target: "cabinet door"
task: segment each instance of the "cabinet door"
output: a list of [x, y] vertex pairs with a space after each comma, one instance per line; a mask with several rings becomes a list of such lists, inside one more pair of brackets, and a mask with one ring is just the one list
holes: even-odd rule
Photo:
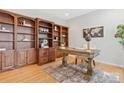
[[48, 62], [48, 48], [44, 49], [39, 49], [39, 54], [38, 58], [39, 56], [39, 60], [38, 64], [40, 65], [44, 64]]
[[13, 69], [15, 60], [15, 51], [11, 50], [12, 51], [6, 51], [2, 52], [2, 70], [4, 70]]
[[26, 55], [27, 51], [25, 50], [18, 50], [16, 54], [17, 54], [16, 57], [17, 58], [16, 61], [16, 66], [18, 67], [26, 65], [27, 61], [27, 56]]
[[54, 61], [55, 61], [55, 48], [50, 48], [48, 54], [48, 60], [49, 62]]
[[0, 72], [2, 69], [2, 55], [0, 51]]
[[37, 59], [36, 58], [36, 49], [31, 49], [27, 50], [27, 64], [31, 64], [36, 63]]

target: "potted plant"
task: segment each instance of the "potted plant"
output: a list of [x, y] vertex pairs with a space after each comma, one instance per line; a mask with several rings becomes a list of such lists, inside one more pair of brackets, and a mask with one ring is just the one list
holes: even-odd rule
[[121, 24], [117, 26], [117, 31], [115, 35], [116, 36], [114, 37], [119, 39], [119, 43], [123, 45], [123, 49], [124, 47], [124, 25], [122, 24]]

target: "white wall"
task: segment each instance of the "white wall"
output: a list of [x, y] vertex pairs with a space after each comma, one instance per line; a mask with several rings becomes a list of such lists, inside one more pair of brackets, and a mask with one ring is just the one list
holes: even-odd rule
[[95, 11], [81, 16], [67, 21], [68, 24], [70, 28], [69, 39], [69, 46], [72, 47], [82, 47], [84, 43], [85, 44], [86, 44], [85, 40], [82, 37], [82, 30], [83, 28], [99, 26], [104, 26], [104, 37], [102, 38], [96, 38], [92, 39], [91, 44], [91, 45], [96, 47], [97, 48], [101, 50], [101, 51], [100, 55], [95, 59], [100, 60], [100, 62], [103, 62], [108, 64], [112, 64], [124, 67], [124, 51], [122, 47], [117, 41], [118, 40], [114, 38], [114, 33], [115, 35], [117, 25], [120, 24], [124, 24], [124, 10], [97, 10]]
[[[65, 25], [66, 27], [66, 21], [62, 19], [56, 17], [48, 14], [44, 12], [41, 12], [40, 9], [8, 9], [8, 11], [14, 12], [20, 14], [30, 16], [36, 18], [36, 17], [40, 18], [51, 21], [55, 22], [56, 24]], [[45, 9], [44, 10], [45, 12]]]

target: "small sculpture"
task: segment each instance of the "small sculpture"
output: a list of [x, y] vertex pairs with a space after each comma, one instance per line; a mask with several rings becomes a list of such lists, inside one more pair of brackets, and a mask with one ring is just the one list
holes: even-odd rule
[[41, 46], [41, 47], [45, 48], [49, 48], [48, 44], [48, 40], [44, 39], [43, 41], [42, 39]]

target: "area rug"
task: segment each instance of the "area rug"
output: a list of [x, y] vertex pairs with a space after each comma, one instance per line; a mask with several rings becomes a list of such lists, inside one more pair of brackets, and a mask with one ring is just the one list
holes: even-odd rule
[[84, 75], [83, 73], [86, 72], [86, 67], [81, 64], [76, 65], [74, 64], [67, 64], [69, 65], [65, 67], [61, 65], [56, 65], [47, 67], [43, 69], [43, 70], [49, 74], [50, 75], [57, 80], [62, 83], [117, 83], [121, 82], [119, 80], [119, 76], [117, 75], [115, 75], [111, 73], [105, 72], [99, 69], [94, 69], [93, 75], [89, 81], [83, 79]]

